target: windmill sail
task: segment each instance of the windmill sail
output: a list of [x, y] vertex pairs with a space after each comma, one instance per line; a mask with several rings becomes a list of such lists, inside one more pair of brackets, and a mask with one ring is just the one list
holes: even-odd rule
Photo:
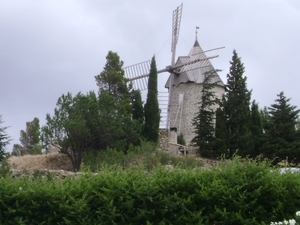
[[[197, 30], [200, 27], [196, 27], [196, 41], [193, 48], [188, 56], [179, 57], [175, 64], [176, 50], [176, 46], [178, 41], [183, 3], [173, 11], [172, 20], [172, 40], [171, 49], [172, 55], [171, 60], [171, 64], [162, 69], [158, 70], [157, 73], [168, 72], [169, 76], [168, 80], [165, 86], [168, 90], [167, 100], [160, 100], [160, 107], [164, 107], [166, 114], [164, 123], [167, 129], [175, 125], [180, 129], [185, 129], [182, 124], [186, 123], [191, 127], [190, 123], [191, 122], [181, 118], [191, 112], [183, 112], [186, 107], [185, 98], [189, 98], [190, 94], [179, 95], [185, 97], [179, 104], [171, 99], [178, 98], [178, 90], [177, 90], [180, 84], [186, 84], [193, 81], [196, 84], [201, 84], [203, 81], [203, 74], [213, 68], [209, 60], [218, 57], [218, 51], [224, 47], [203, 51], [200, 46], [197, 39]], [[131, 81], [133, 82], [133, 87], [142, 91], [147, 89], [151, 60], [147, 61], [123, 68], [125, 72], [125, 76]], [[220, 93], [223, 91], [223, 83], [218, 77], [218, 81], [222, 87]], [[164, 101], [164, 106], [162, 106], [161, 101]], [[191, 133], [190, 131], [186, 133]], [[162, 98], [166, 99], [166, 97]]]
[[151, 61], [149, 60], [143, 62], [126, 67], [123, 68], [123, 69], [125, 73], [125, 77], [132, 81], [134, 89], [145, 90], [148, 88], [148, 80], [150, 68]]
[[[220, 47], [222, 48], [218, 48], [200, 53], [193, 55], [191, 55], [187, 62], [182, 64], [184, 65], [181, 67], [179, 67], [179, 69], [178, 73], [186, 72], [192, 70], [197, 69], [202, 67], [211, 66], [210, 59], [216, 58], [220, 55], [216, 54], [213, 54], [217, 51], [225, 47]], [[207, 57], [207, 53], [210, 53], [209, 57], [208, 55]], [[176, 72], [175, 70], [174, 72]]]
[[181, 20], [182, 13], [183, 3], [181, 5], [176, 8], [177, 9], [173, 11], [172, 30], [172, 41], [171, 48], [172, 56], [171, 65], [172, 67], [175, 63], [176, 47], [178, 40], [180, 28]]

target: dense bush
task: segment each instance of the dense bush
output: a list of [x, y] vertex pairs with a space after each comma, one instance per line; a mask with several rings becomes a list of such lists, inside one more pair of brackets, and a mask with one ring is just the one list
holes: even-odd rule
[[16, 179], [9, 177], [0, 178], [0, 224], [181, 224], [247, 224], [268, 224], [272, 221], [279, 221], [285, 218], [291, 218], [300, 208], [300, 174], [281, 174], [275, 170], [271, 170], [267, 163], [258, 163], [254, 161], [242, 161], [238, 158], [231, 161], [224, 162], [210, 169], [184, 169], [176, 167], [170, 171], [163, 166], [158, 166], [149, 172], [142, 166], [131, 167], [125, 170], [121, 167], [102, 167], [98, 174], [87, 173], [77, 178], [69, 178], [62, 180], [56, 180], [48, 177], [43, 179], [41, 177]]
[[183, 133], [180, 133], [177, 137], [177, 143], [180, 145], [184, 145], [185, 147], [186, 143]]
[[3, 177], [9, 176], [10, 172], [10, 165], [8, 161], [8, 158], [3, 159], [0, 163], [0, 178]]
[[199, 167], [203, 166], [203, 162], [194, 157], [179, 157], [168, 153], [163, 151], [156, 151], [156, 145], [150, 142], [145, 142], [138, 146], [130, 146], [127, 152], [118, 151], [114, 149], [108, 149], [104, 151], [94, 151], [96, 152], [89, 151], [83, 155], [83, 164], [81, 167], [81, 171], [88, 171], [95, 172], [108, 165], [111, 167], [121, 167], [125, 169], [129, 167], [143, 166], [147, 171], [151, 171], [151, 170], [159, 165], [170, 165], [180, 167], [183, 169], [188, 168], [192, 168]]

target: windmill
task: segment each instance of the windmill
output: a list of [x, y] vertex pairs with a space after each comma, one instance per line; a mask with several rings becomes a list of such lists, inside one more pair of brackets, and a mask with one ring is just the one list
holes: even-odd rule
[[[169, 93], [167, 102], [166, 128], [169, 130], [172, 127], [176, 127], [177, 130], [185, 135], [185, 139], [189, 142], [193, 136], [192, 120], [197, 110], [196, 106], [200, 99], [201, 86], [199, 86], [204, 77], [204, 73], [213, 69], [214, 69], [209, 60], [219, 56], [215, 53], [224, 47], [212, 49], [207, 51], [203, 51], [200, 46], [197, 39], [197, 29], [200, 27], [196, 27], [196, 40], [194, 45], [188, 56], [179, 57], [177, 61], [175, 62], [177, 44], [179, 35], [183, 4], [182, 4], [173, 11], [172, 20], [172, 38], [171, 49], [172, 55], [171, 60], [171, 64], [167, 66], [163, 69], [157, 70], [158, 74], [165, 72], [169, 72], [169, 77], [165, 86], [168, 90]], [[148, 60], [123, 68], [125, 72], [125, 76], [132, 82], [135, 89], [146, 90], [148, 81], [151, 60]], [[217, 95], [221, 96], [225, 92], [224, 84], [218, 75], [212, 82], [218, 82]], [[190, 84], [192, 83], [197, 84], [195, 88]]]

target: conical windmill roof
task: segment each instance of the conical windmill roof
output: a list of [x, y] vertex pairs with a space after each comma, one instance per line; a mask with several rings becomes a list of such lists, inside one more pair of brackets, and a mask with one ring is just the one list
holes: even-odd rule
[[[169, 88], [170, 82], [169, 78], [173, 77], [172, 86], [177, 86], [182, 83], [194, 82], [199, 84], [203, 83], [204, 79], [204, 74], [209, 71], [214, 70], [214, 68], [210, 62], [209, 59], [205, 67], [201, 67], [196, 69], [192, 69], [192, 65], [190, 66], [192, 70], [189, 70], [189, 66], [186, 67], [187, 72], [183, 72], [178, 75], [170, 76], [169, 77], [165, 85], [165, 88]], [[197, 37], [196, 38], [194, 45], [191, 50], [188, 56], [182, 56], [178, 57], [177, 61], [175, 65], [175, 66], [180, 65], [187, 62], [191, 59], [191, 57], [200, 53], [205, 54], [198, 42]], [[217, 85], [221, 86], [225, 86], [219, 75], [215, 75], [211, 81], [213, 83], [217, 82]]]

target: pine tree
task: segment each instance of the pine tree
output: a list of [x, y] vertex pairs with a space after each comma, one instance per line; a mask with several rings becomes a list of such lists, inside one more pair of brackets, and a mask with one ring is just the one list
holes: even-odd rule
[[217, 155], [220, 155], [225, 154], [223, 155], [228, 156], [227, 145], [227, 135], [226, 124], [226, 120], [224, 112], [221, 108], [220, 106], [216, 111], [216, 117], [215, 132], [216, 142], [215, 147], [215, 151]]
[[264, 108], [260, 110], [260, 115], [262, 123], [263, 131], [264, 133], [265, 131], [265, 130], [269, 129], [270, 121], [270, 116], [268, 110], [269, 109], [265, 106]]
[[258, 105], [254, 100], [251, 105], [251, 126], [250, 124], [252, 137], [253, 147], [253, 151], [249, 153], [250, 155], [250, 157], [257, 157], [261, 152], [261, 147], [263, 135], [263, 129], [261, 116]]
[[297, 164], [300, 160], [300, 139], [299, 133], [296, 129], [297, 121], [300, 110], [296, 110], [296, 106], [291, 106], [289, 103], [290, 99], [285, 98], [283, 91], [278, 95], [278, 99], [275, 100], [277, 103], [271, 105], [271, 107], [268, 107], [269, 113], [269, 120], [268, 124], [265, 129], [265, 138], [263, 147], [263, 154], [267, 157], [275, 160], [275, 162], [288, 158], [288, 159], [291, 164]]
[[120, 58], [116, 52], [109, 51], [107, 56], [106, 57], [107, 62], [106, 63], [101, 73], [95, 77], [97, 85], [99, 88], [100, 92], [104, 90], [105, 91], [107, 91], [115, 97], [117, 97], [124, 94], [128, 94], [128, 80], [124, 75], [125, 73], [122, 67], [124, 63], [120, 59]]
[[160, 117], [160, 112], [157, 95], [158, 95], [157, 86], [157, 71], [155, 57], [153, 57], [151, 61], [151, 65], [148, 83], [148, 90], [146, 103], [144, 107], [144, 116], [145, 120], [144, 129], [144, 137], [149, 141], [156, 143], [158, 142], [159, 129]]
[[[6, 132], [6, 129], [9, 127], [4, 127], [0, 126], [0, 156], [0, 161], [2, 161], [6, 154], [5, 149], [5, 148], [10, 142], [10, 138]], [[0, 115], [0, 125], [3, 123], [2, 119], [2, 115]]]
[[214, 149], [215, 143], [215, 113], [212, 107], [216, 104], [216, 100], [214, 92], [212, 90], [216, 84], [211, 82], [213, 77], [216, 76], [216, 71], [210, 71], [204, 74], [204, 80], [202, 84], [203, 87], [201, 93], [202, 93], [201, 97], [201, 101], [199, 103], [199, 110], [194, 119], [193, 120], [193, 125], [195, 128], [195, 136], [192, 140], [195, 146], [198, 146], [200, 154], [204, 156], [210, 156], [215, 155]]
[[124, 70], [122, 69], [123, 63], [117, 53], [109, 51], [104, 69], [99, 75], [95, 77], [97, 84], [99, 87], [99, 116], [101, 131], [99, 134], [99, 141], [101, 144], [101, 149], [114, 148], [118, 150], [127, 151], [130, 144], [138, 145], [142, 131], [142, 125], [140, 121], [133, 119], [133, 115], [132, 95], [132, 87], [129, 83], [129, 80], [125, 76]]
[[244, 75], [244, 66], [235, 50], [234, 49], [229, 73], [227, 74], [227, 78], [226, 91], [223, 100], [222, 104], [225, 115], [226, 121], [227, 143], [227, 148], [229, 152], [230, 157], [235, 153], [244, 156], [248, 155], [252, 150], [251, 132], [250, 123], [251, 119], [250, 112], [250, 106], [251, 92], [247, 88], [247, 79]]

